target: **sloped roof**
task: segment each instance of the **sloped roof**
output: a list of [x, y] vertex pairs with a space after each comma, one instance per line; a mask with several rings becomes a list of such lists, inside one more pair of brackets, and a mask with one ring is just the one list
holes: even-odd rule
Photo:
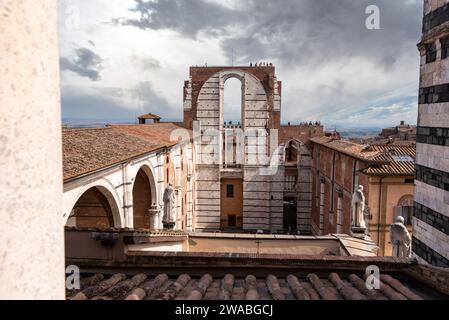
[[376, 161], [386, 162], [389, 164], [379, 165], [374, 165], [367, 168], [362, 171], [369, 175], [380, 175], [415, 176], [415, 169], [416, 147], [414, 146], [383, 145], [375, 145], [371, 147], [381, 153], [375, 157]]
[[370, 175], [406, 176], [414, 176], [415, 172], [415, 167], [416, 147], [413, 145], [396, 145], [392, 144], [384, 145], [364, 145], [348, 141], [349, 140], [340, 140], [324, 136], [322, 137], [312, 138], [311, 141], [315, 143], [345, 154], [368, 163], [369, 167], [363, 170], [364, 173]]
[[90, 173], [147, 153], [154, 151], [163, 147], [167, 146], [167, 141], [156, 138], [151, 139], [143, 139], [123, 132], [114, 128], [85, 129], [63, 129], [62, 133], [63, 151], [63, 172], [64, 180], [66, 180]]
[[176, 144], [178, 140], [172, 141], [170, 136], [178, 130], [183, 130], [191, 136], [191, 131], [180, 126], [180, 125], [170, 122], [159, 123], [140, 125], [111, 125], [109, 126], [125, 134], [139, 138], [150, 142], [155, 141], [166, 144], [171, 146]]
[[138, 117], [138, 119], [146, 120], [150, 120], [154, 119], [159, 120], [162, 118], [157, 115], [150, 113], [147, 114], [145, 114]]
[[312, 142], [326, 147], [340, 152], [350, 156], [366, 162], [374, 161], [374, 158], [379, 155], [379, 151], [374, 150], [370, 148], [368, 148], [364, 145], [355, 143], [347, 140], [337, 139], [331, 137], [321, 136], [323, 137], [318, 137], [310, 139]]
[[276, 276], [272, 274], [262, 277], [257, 277], [249, 273], [246, 277], [236, 277], [232, 273], [219, 277], [212, 277], [209, 273], [198, 276], [190, 275], [186, 273], [174, 278], [162, 273], [154, 277], [141, 273], [134, 276], [128, 276], [124, 274], [115, 274], [111, 276], [100, 274], [81, 278], [83, 286], [82, 291], [68, 294], [71, 300], [117, 300], [121, 299], [132, 300], [141, 300], [145, 299], [154, 300], [248, 300], [423, 300], [422, 296], [409, 289], [407, 285], [390, 275], [386, 274], [381, 275], [382, 286], [380, 290], [367, 290], [364, 278], [361, 274], [352, 273], [348, 276], [334, 272], [326, 276], [310, 273], [303, 277], [291, 274], [286, 276]]

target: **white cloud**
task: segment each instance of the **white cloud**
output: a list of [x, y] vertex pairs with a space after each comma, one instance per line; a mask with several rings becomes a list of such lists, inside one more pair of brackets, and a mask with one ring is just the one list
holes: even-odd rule
[[[117, 26], [110, 22], [115, 18], [138, 18], [139, 14], [128, 11], [136, 3], [132, 0], [110, 1], [94, 0], [88, 1], [62, 0], [61, 4], [60, 51], [62, 57], [69, 57], [76, 49], [95, 45], [94, 50], [102, 59], [101, 80], [94, 82], [73, 73], [63, 72], [61, 78], [64, 94], [70, 95], [71, 113], [78, 93], [82, 102], [86, 95], [104, 94], [111, 88], [120, 88], [124, 97], [109, 97], [113, 106], [120, 106], [120, 110], [139, 111], [143, 108], [149, 108], [148, 112], [160, 113], [164, 117], [182, 117], [182, 89], [191, 65], [224, 65], [230, 62], [230, 53], [233, 48], [237, 61], [246, 64], [259, 59], [273, 62], [277, 68], [278, 79], [283, 81], [283, 119], [293, 122], [321, 120], [331, 125], [393, 125], [402, 114], [406, 114], [410, 122], [416, 122], [414, 100], [417, 96], [419, 59], [415, 44], [419, 36], [421, 2], [408, 11], [417, 10], [416, 19], [409, 14], [388, 19], [402, 6], [395, 2], [390, 10], [386, 10], [383, 21], [392, 21], [383, 33], [367, 33], [363, 29], [363, 12], [351, 1], [341, 0], [341, 5], [337, 7], [335, 0], [318, 2], [308, 0], [303, 3], [290, 0], [281, 6], [269, 1], [205, 0], [205, 5], [212, 4], [216, 14], [226, 15], [219, 19], [220, 32], [212, 33], [209, 27], [204, 28], [190, 15], [174, 26], [170, 23], [171, 15], [164, 11], [158, 17], [160, 24], [153, 28], [140, 29], [132, 26]], [[163, 109], [160, 105], [140, 103], [130, 94], [144, 82], [151, 86], [148, 101], [165, 101], [167, 105]], [[80, 14], [80, 28], [66, 27], [72, 12], [66, 8], [71, 5], [75, 6]], [[189, 37], [182, 33], [183, 28], [196, 31], [195, 37]], [[414, 1], [403, 0], [403, 5]], [[79, 114], [88, 118], [90, 114]], [[202, 0], [195, 0], [198, 6]]]

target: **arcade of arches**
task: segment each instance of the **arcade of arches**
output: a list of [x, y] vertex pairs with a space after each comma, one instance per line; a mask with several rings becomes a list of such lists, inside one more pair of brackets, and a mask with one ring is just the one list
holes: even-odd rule
[[[101, 187], [92, 187], [82, 194], [72, 209], [67, 225], [75, 226], [79, 228], [95, 228], [102, 229], [106, 228], [117, 227], [117, 225], [114, 221], [114, 213], [113, 209], [116, 205], [114, 200], [109, 200], [106, 195], [109, 191], [101, 190]], [[150, 229], [150, 209], [153, 204], [151, 184], [148, 175], [142, 167], [138, 172], [135, 178], [132, 191], [133, 207], [133, 224], [135, 229]]]

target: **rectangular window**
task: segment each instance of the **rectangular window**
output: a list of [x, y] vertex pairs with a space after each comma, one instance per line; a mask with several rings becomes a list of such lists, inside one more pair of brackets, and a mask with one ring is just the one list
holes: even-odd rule
[[428, 44], [426, 48], [426, 63], [430, 63], [436, 61], [437, 51], [435, 43], [431, 43], [433, 44]]
[[232, 184], [228, 184], [227, 187], [227, 198], [234, 198], [234, 185]]
[[446, 38], [441, 39], [441, 59], [444, 59], [448, 57], [449, 55], [449, 37], [444, 37]]
[[228, 226], [231, 227], [236, 227], [236, 215], [228, 215]]
[[414, 179], [405, 179], [404, 183], [405, 182], [407, 184], [414, 184]]

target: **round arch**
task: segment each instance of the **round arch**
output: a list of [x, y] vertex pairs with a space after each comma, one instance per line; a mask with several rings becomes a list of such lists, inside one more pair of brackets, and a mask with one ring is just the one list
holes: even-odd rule
[[413, 195], [409, 194], [405, 195], [400, 198], [397, 205], [394, 209], [394, 221], [392, 222], [395, 222], [398, 216], [402, 216], [404, 219], [404, 224], [407, 225], [411, 225], [412, 223], [413, 215], [414, 199]]
[[109, 188], [103, 185], [85, 186], [79, 196], [71, 207], [69, 215], [67, 216], [66, 225], [70, 226], [96, 228], [109, 228], [114, 227], [119, 228], [123, 226], [123, 222], [118, 203], [114, 195]]
[[[231, 78], [236, 78], [242, 82], [242, 114], [241, 118], [242, 124], [242, 128], [246, 127], [245, 121], [246, 119], [245, 115], [246, 111], [262, 111], [266, 112], [266, 116], [260, 118], [265, 119], [269, 119], [268, 100], [267, 92], [262, 82], [257, 77], [250, 73], [236, 68], [236, 69], [223, 70], [214, 74], [206, 81], [202, 85], [199, 96], [203, 95], [208, 96], [211, 84], [210, 80], [213, 79], [214, 86], [219, 92], [219, 123], [223, 124], [224, 120], [224, 85], [227, 80]], [[254, 105], [249, 105], [247, 102], [247, 98], [256, 100], [260, 102], [264, 102], [265, 106], [264, 110], [260, 110], [260, 108]], [[250, 123], [246, 126], [258, 126], [253, 123]], [[204, 112], [199, 106], [197, 112]], [[214, 79], [218, 79], [218, 82]], [[206, 107], [210, 109], [210, 106]], [[254, 96], [251, 98], [247, 97]]]
[[157, 204], [156, 186], [153, 174], [149, 166], [144, 165], [139, 168], [136, 174], [132, 184], [133, 218], [133, 227], [136, 229], [151, 229], [151, 222], [150, 209]]
[[[236, 120], [235, 125], [243, 123], [245, 111], [245, 91], [246, 91], [244, 78], [237, 74], [233, 73], [229, 74], [222, 78], [223, 83], [222, 88], [220, 88], [221, 111], [222, 120], [226, 125], [228, 121], [232, 121]], [[239, 116], [235, 118], [234, 114], [239, 110]]]
[[282, 157], [285, 164], [286, 163], [290, 162], [290, 163], [294, 162], [298, 163], [300, 156], [301, 147], [301, 143], [295, 139], [291, 139], [286, 141], [283, 145], [283, 153]]
[[135, 176], [132, 182], [131, 189], [133, 191], [137, 175], [139, 171], [143, 171], [148, 179], [151, 189], [151, 193], [152, 205], [157, 205], [158, 201], [158, 195], [156, 185], [156, 181], [155, 177], [154, 172], [151, 166], [147, 164], [143, 164], [137, 171]]
[[398, 202], [398, 206], [413, 206], [414, 198], [414, 196], [410, 194], [402, 196]]

